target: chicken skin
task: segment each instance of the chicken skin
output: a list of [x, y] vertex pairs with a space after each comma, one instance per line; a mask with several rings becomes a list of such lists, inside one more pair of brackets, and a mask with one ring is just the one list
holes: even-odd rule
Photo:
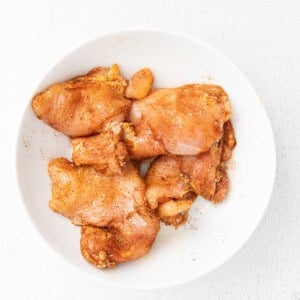
[[34, 97], [32, 103], [32, 107], [37, 117], [58, 131], [63, 133], [71, 137], [77, 137], [86, 136], [97, 133], [101, 130], [104, 125], [111, 121], [123, 121], [129, 112], [131, 101], [123, 96], [126, 84], [125, 80], [120, 74], [118, 65], [113, 65], [109, 68], [104, 68], [100, 67], [92, 69], [87, 75], [79, 76], [65, 82], [53, 84], [47, 89]]
[[174, 88], [167, 88], [154, 90], [151, 94], [144, 99], [133, 101], [129, 115], [128, 120], [132, 125], [127, 124], [124, 129], [124, 139], [129, 149], [132, 158], [139, 160], [147, 159], [156, 155], [168, 154], [177, 155], [196, 155], [208, 151], [215, 142], [219, 141], [223, 134], [223, 126], [226, 121], [230, 119], [231, 113], [231, 109], [227, 95], [221, 87], [207, 84], [192, 84]]
[[52, 197], [49, 203], [50, 208], [68, 218], [76, 225], [84, 225], [82, 228], [81, 251], [85, 259], [97, 267], [102, 268], [109, 268], [119, 263], [134, 260], [147, 254], [151, 247], [159, 230], [159, 220], [147, 206], [145, 199], [145, 184], [134, 165], [129, 162], [123, 168], [121, 174], [105, 174], [90, 166], [83, 166], [77, 167], [64, 158], [58, 158], [50, 161], [48, 169], [52, 184]]
[[233, 129], [230, 122], [224, 123], [224, 135], [221, 140], [213, 145], [209, 151], [197, 155], [173, 156], [169, 156], [163, 155], [153, 161], [146, 175], [146, 182], [147, 190], [146, 195], [148, 203], [152, 209], [156, 209], [159, 216], [165, 223], [177, 226], [183, 224], [187, 218], [187, 213], [197, 195], [199, 195], [208, 200], [215, 202], [219, 202], [223, 201], [227, 194], [229, 187], [229, 180], [226, 171], [226, 161], [230, 159], [232, 150], [235, 145], [235, 141]]
[[125, 144], [121, 140], [122, 135], [122, 131], [121, 124], [117, 123], [111, 123], [100, 133], [96, 135], [89, 137], [76, 138], [71, 140], [71, 144], [73, 147], [72, 160], [76, 166], [85, 165], [92, 165], [96, 170], [114, 173], [121, 173], [121, 169], [125, 164], [128, 159], [128, 153]]

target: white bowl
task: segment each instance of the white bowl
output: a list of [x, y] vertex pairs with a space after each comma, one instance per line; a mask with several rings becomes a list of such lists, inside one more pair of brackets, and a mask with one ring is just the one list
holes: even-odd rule
[[229, 169], [231, 188], [228, 197], [222, 204], [216, 205], [199, 198], [193, 206], [188, 223], [176, 230], [171, 227], [162, 226], [150, 253], [137, 261], [120, 265], [111, 270], [98, 270], [86, 262], [81, 256], [79, 246], [80, 230], [67, 219], [51, 211], [48, 207], [51, 187], [47, 172], [47, 163], [51, 158], [63, 156], [70, 157], [70, 147], [67, 138], [37, 119], [32, 112], [29, 99], [20, 130], [17, 152], [17, 167], [20, 189], [30, 217], [38, 230], [48, 243], [59, 254], [83, 271], [106, 283], [133, 288], [154, 288], [170, 286], [185, 282], [206, 274], [222, 264], [241, 248], [255, 230], [265, 211], [271, 195], [275, 172], [275, 148], [271, 126], [261, 101], [248, 81], [232, 63], [217, 51], [199, 41], [172, 33], [140, 29], [113, 33], [102, 36], [97, 39], [86, 43], [71, 52], [56, 64], [45, 76], [39, 84], [33, 95], [53, 83], [68, 79], [79, 74], [84, 74], [94, 66], [107, 66], [118, 62], [124, 75], [128, 77], [144, 66], [151, 68], [155, 75], [155, 87], [175, 86], [187, 83], [204, 82], [216, 83], [222, 86], [229, 95], [233, 110], [232, 120], [238, 142]]

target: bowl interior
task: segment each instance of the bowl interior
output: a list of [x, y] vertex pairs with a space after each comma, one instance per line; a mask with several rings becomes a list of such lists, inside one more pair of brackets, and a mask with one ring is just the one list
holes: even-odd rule
[[65, 57], [46, 75], [33, 94], [44, 89], [52, 83], [64, 80], [83, 73], [96, 66], [107, 66], [117, 62], [127, 78], [140, 68], [146, 66], [152, 69], [155, 75], [155, 87], [169, 87], [188, 83], [203, 82], [216, 83], [222, 86], [228, 94], [233, 108], [232, 120], [238, 142], [232, 160], [229, 165], [229, 172], [231, 187], [228, 197], [222, 204], [214, 205], [200, 198], [196, 202], [191, 210], [189, 221], [177, 230], [163, 225], [151, 252], [137, 261], [121, 265], [110, 271], [101, 271], [88, 264], [81, 256], [79, 248], [80, 230], [65, 218], [52, 212], [48, 207], [50, 196], [50, 182], [47, 172], [47, 163], [51, 158], [63, 156], [69, 158], [71, 150], [67, 138], [53, 130], [35, 117], [29, 104], [25, 112], [20, 131], [17, 152], [17, 168], [20, 188], [27, 210], [36, 227], [49, 244], [61, 255], [82, 270], [107, 283], [135, 288], [152, 288], [172, 285], [193, 279], [210, 271], [226, 261], [230, 257], [244, 244], [259, 223], [269, 201], [275, 173], [275, 150], [271, 127], [261, 102], [251, 86], [237, 68], [221, 55], [206, 45], [191, 39], [167, 33], [143, 30], [135, 30], [110, 34], [87, 43], [73, 51]]

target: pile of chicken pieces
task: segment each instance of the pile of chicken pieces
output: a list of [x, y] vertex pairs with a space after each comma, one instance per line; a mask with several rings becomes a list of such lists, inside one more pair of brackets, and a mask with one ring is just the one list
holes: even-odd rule
[[[128, 81], [122, 77], [118, 65], [113, 65], [109, 68], [97, 67], [86, 74], [51, 86], [33, 98], [32, 107], [37, 117], [56, 130], [68, 136], [73, 149], [72, 162], [65, 158], [56, 158], [49, 161], [48, 170], [52, 183], [52, 195], [49, 205], [51, 209], [70, 219], [73, 224], [81, 226], [81, 253], [87, 261], [99, 268], [111, 268], [120, 263], [135, 260], [148, 253], [158, 233], [160, 226], [160, 220], [169, 225], [178, 226], [185, 223], [188, 217], [188, 211], [198, 195], [213, 202], [220, 202], [225, 198], [229, 188], [229, 181], [226, 171], [226, 164], [236, 143], [232, 126], [230, 122], [231, 108], [227, 95], [220, 86], [205, 84], [191, 84], [173, 88], [163, 88], [152, 90], [154, 78], [153, 73], [147, 68], [141, 69]], [[140, 174], [140, 166], [143, 161], [152, 161], [144, 179]]]

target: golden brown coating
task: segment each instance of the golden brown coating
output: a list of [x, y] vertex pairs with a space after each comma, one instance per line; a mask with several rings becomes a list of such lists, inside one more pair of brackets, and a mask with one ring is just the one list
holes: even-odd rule
[[[233, 129], [231, 124], [226, 124], [224, 130], [224, 136], [219, 142], [214, 144], [209, 151], [200, 154], [196, 156], [191, 155], [181, 156], [169, 156], [163, 155], [153, 161], [146, 175], [146, 184], [147, 188], [146, 195], [148, 203], [152, 209], [157, 209], [159, 217], [164, 221], [165, 216], [169, 218], [166, 223], [178, 226], [178, 217], [183, 211], [187, 217], [187, 210], [191, 207], [196, 194], [208, 200], [215, 202], [219, 202], [223, 201], [227, 194], [229, 187], [229, 180], [227, 175], [225, 162], [230, 158], [232, 150], [235, 145], [235, 141]], [[180, 224], [184, 223], [185, 219]]]
[[[134, 125], [134, 134], [125, 132], [125, 142], [127, 142], [131, 156], [136, 159], [145, 159], [158, 154], [156, 143], [159, 143], [159, 150], [163, 149], [160, 154], [185, 155], [196, 155], [209, 150], [214, 143], [220, 139], [223, 133], [223, 125], [231, 117], [231, 109], [227, 95], [221, 87], [207, 84], [192, 84], [174, 88], [156, 89], [147, 97], [140, 100], [133, 101], [128, 119]], [[143, 134], [145, 127], [148, 132], [145, 139]], [[151, 149], [155, 149], [151, 155]]]
[[104, 174], [89, 166], [76, 167], [66, 159], [58, 158], [50, 161], [48, 168], [52, 184], [52, 198], [49, 203], [51, 209], [62, 214], [69, 219], [76, 225], [90, 225], [95, 227], [84, 227], [82, 231], [81, 250], [85, 258], [99, 268], [110, 267], [117, 263], [136, 259], [146, 254], [150, 249], [159, 229], [159, 220], [146, 205], [145, 196], [145, 185], [134, 165], [129, 162], [123, 169], [121, 174]]
[[125, 91], [125, 96], [131, 99], [142, 99], [146, 97], [150, 92], [154, 80], [154, 76], [150, 69], [146, 68], [144, 68], [135, 73], [129, 81]]
[[87, 75], [79, 76], [65, 82], [53, 84], [47, 89], [34, 97], [32, 103], [32, 107], [38, 118], [42, 120], [55, 129], [71, 137], [77, 137], [90, 135], [99, 132], [105, 124], [111, 121], [123, 121], [127, 115], [130, 108], [130, 100], [123, 96], [126, 82], [120, 74], [118, 65], [113, 65], [109, 68], [105, 68], [99, 67], [91, 70]]
[[128, 158], [128, 153], [125, 144], [121, 140], [122, 135], [122, 131], [121, 124], [117, 123], [111, 123], [108, 127], [104, 129], [101, 133], [90, 137], [77, 138], [70, 140], [73, 147], [72, 160], [76, 166], [85, 165], [92, 165], [96, 170], [116, 173], [121, 173], [121, 167], [124, 166]]

